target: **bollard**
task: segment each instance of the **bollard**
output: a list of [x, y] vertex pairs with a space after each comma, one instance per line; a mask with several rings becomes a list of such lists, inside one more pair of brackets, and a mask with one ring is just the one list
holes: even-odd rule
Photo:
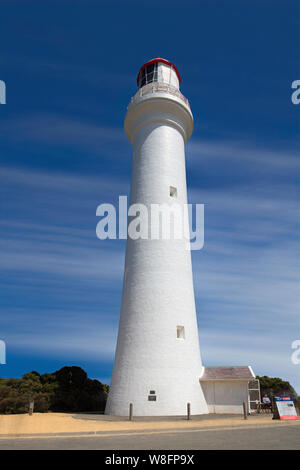
[[187, 420], [190, 420], [191, 418], [191, 407], [190, 403], [187, 403]]
[[29, 402], [29, 415], [31, 416], [33, 415], [34, 407], [34, 400], [33, 400]]
[[246, 421], [247, 417], [247, 406], [245, 402], [243, 402], [243, 410], [244, 418]]
[[261, 404], [258, 400], [256, 404], [257, 408], [257, 414], [260, 414], [261, 412]]
[[132, 421], [133, 417], [133, 405], [134, 404], [130, 403], [129, 408], [129, 420]]

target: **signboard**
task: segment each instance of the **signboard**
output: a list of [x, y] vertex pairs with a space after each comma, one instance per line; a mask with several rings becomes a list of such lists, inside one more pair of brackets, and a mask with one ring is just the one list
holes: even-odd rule
[[278, 413], [278, 417], [282, 420], [297, 420], [298, 418], [296, 410], [293, 401], [292, 397], [288, 396], [284, 396], [286, 397], [275, 397], [275, 402]]
[[149, 395], [148, 397], [148, 401], [156, 401], [156, 396], [154, 395]]

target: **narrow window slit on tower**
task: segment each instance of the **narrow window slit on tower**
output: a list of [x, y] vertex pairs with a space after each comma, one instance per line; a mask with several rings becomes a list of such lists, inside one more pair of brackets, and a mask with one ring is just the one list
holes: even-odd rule
[[177, 339], [185, 339], [185, 335], [184, 326], [177, 326]]
[[177, 197], [177, 188], [172, 186], [170, 186], [170, 196], [173, 197]]

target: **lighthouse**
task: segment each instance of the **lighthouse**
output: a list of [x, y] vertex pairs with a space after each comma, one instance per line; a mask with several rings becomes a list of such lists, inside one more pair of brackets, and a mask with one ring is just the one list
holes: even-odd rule
[[[105, 413], [113, 415], [126, 416], [132, 402], [134, 415], [143, 416], [184, 415], [189, 402], [192, 414], [208, 414], [208, 408], [199, 379], [204, 371], [201, 360], [195, 304], [190, 247], [186, 237], [160, 237], [159, 218], [149, 218], [148, 237], [127, 237], [122, 300], [117, 344], [112, 378]], [[130, 195], [130, 207], [142, 204], [150, 214], [152, 205], [184, 208], [187, 204], [187, 194], [185, 156], [185, 145], [193, 132], [193, 118], [189, 103], [179, 90], [181, 79], [176, 66], [166, 59], [156, 58], [144, 64], [139, 71], [137, 79], [138, 90], [128, 107], [124, 125], [126, 134], [133, 147], [132, 172]], [[183, 217], [184, 232], [188, 231], [188, 217]]]

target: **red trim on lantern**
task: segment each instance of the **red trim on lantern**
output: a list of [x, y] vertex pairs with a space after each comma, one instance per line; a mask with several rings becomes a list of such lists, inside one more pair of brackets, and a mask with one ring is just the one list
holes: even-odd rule
[[162, 58], [155, 58], [147, 62], [140, 68], [137, 78], [137, 84], [139, 87], [139, 80], [142, 70], [146, 67], [154, 63], [163, 63], [173, 68], [175, 71], [177, 75], [179, 81], [179, 85], [181, 82], [181, 78], [177, 68], [174, 64], [167, 60]]

